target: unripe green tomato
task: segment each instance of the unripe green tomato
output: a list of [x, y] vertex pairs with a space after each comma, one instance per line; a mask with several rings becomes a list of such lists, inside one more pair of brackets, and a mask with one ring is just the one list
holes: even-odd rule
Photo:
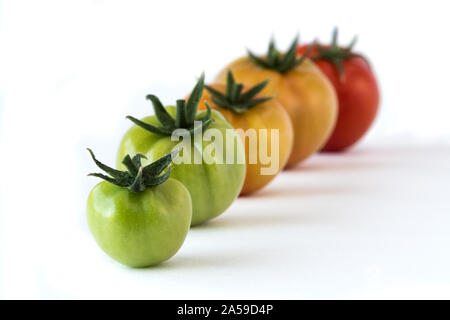
[[[236, 134], [232, 137], [235, 151], [232, 163], [215, 163], [209, 164], [204, 161], [200, 164], [190, 163], [181, 163], [174, 166], [172, 170], [171, 177], [183, 183], [189, 191], [192, 199], [192, 225], [198, 225], [219, 215], [225, 211], [239, 195], [243, 185], [246, 171], [245, 158], [245, 152], [241, 140], [227, 120], [218, 112], [213, 110], [211, 116], [213, 121], [203, 130], [203, 134], [210, 129], [216, 129], [220, 131], [223, 137], [223, 147], [222, 154], [226, 155], [227, 136], [226, 129], [230, 130]], [[127, 154], [133, 155], [139, 153], [143, 154], [148, 158], [142, 160], [144, 164], [152, 162], [171, 151], [181, 141], [172, 141], [170, 136], [161, 135], [149, 132], [134, 124], [126, 133], [121, 141], [117, 155], [117, 160], [116, 164], [118, 169], [123, 169], [122, 159]], [[203, 152], [211, 142], [202, 140], [202, 146], [195, 146], [192, 142], [191, 153], [192, 157], [201, 148]], [[158, 127], [162, 125], [154, 115], [140, 120]], [[175, 117], [175, 107], [165, 107], [169, 114]], [[205, 115], [205, 112], [199, 112], [196, 118], [200, 118]], [[243, 161], [238, 161], [238, 155], [243, 155]]]
[[92, 190], [87, 201], [87, 219], [90, 230], [100, 247], [112, 258], [125, 265], [132, 267], [146, 267], [157, 264], [170, 258], [178, 251], [185, 239], [190, 226], [192, 214], [191, 198], [187, 189], [178, 181], [174, 179], [169, 179], [163, 183], [147, 189], [142, 192], [135, 193], [125, 188], [117, 186], [105, 181], [99, 183]]

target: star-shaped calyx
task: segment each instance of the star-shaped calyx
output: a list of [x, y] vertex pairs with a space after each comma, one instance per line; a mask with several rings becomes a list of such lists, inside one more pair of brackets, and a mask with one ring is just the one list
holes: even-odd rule
[[174, 120], [170, 114], [169, 114], [160, 101], [155, 95], [149, 94], [146, 98], [151, 101], [154, 109], [155, 115], [161, 124], [161, 126], [155, 126], [137, 119], [131, 116], [126, 117], [138, 126], [153, 133], [170, 136], [175, 129], [187, 129], [192, 135], [197, 128], [194, 128], [194, 121], [200, 121], [202, 129], [204, 129], [212, 122], [211, 115], [211, 111], [209, 106], [206, 102], [207, 112], [202, 118], [195, 119], [198, 107], [204, 87], [204, 74], [202, 74], [194, 88], [188, 100], [181, 99], [176, 101], [176, 115]]
[[242, 92], [244, 87], [242, 83], [236, 83], [236, 82], [231, 71], [229, 69], [227, 76], [226, 92], [223, 93], [212, 87], [207, 85], [205, 87], [211, 95], [211, 101], [223, 108], [231, 110], [234, 112], [239, 114], [247, 111], [254, 106], [272, 99], [274, 97], [256, 97], [267, 84], [269, 80], [266, 80], [258, 84], [244, 92]]
[[313, 46], [311, 45], [305, 53], [301, 57], [297, 57], [298, 36], [296, 36], [286, 53], [281, 53], [276, 49], [274, 40], [272, 39], [269, 44], [268, 51], [265, 57], [259, 57], [254, 54], [248, 50], [248, 55], [249, 59], [259, 66], [266, 69], [271, 69], [277, 71], [281, 73], [285, 73], [291, 70], [302, 63], [308, 56]]
[[167, 180], [170, 176], [172, 159], [176, 157], [179, 151], [177, 150], [170, 153], [164, 156], [152, 163], [146, 166], [142, 166], [141, 159], [147, 159], [143, 154], [136, 154], [132, 159], [128, 154], [123, 158], [122, 162], [128, 170], [126, 171], [118, 170], [110, 167], [97, 160], [92, 150], [88, 148], [88, 150], [97, 166], [108, 174], [107, 175], [100, 173], [90, 173], [89, 176], [93, 176], [101, 178], [115, 185], [128, 188], [131, 192], [141, 192], [148, 188], [161, 184]]

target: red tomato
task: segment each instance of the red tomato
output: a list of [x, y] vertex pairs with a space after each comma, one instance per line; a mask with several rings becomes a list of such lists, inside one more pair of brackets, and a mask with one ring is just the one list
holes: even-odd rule
[[[353, 145], [364, 136], [372, 124], [376, 116], [379, 105], [379, 93], [377, 82], [369, 64], [362, 56], [355, 54], [351, 50], [354, 42], [349, 46], [345, 48], [337, 46], [337, 32], [335, 29], [332, 44], [327, 46], [323, 46], [319, 44], [314, 46], [308, 55], [324, 73], [332, 83], [337, 93], [339, 105], [337, 122], [333, 132], [325, 145], [321, 151], [341, 151]], [[301, 45], [297, 50], [300, 55], [305, 53], [310, 45]]]

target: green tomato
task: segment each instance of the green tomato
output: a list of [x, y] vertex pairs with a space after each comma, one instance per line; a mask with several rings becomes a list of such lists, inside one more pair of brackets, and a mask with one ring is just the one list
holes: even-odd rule
[[157, 264], [168, 259], [177, 252], [183, 243], [189, 229], [192, 215], [192, 210], [190, 194], [184, 186], [176, 180], [170, 178], [161, 184], [148, 188], [141, 192], [136, 193], [105, 181], [101, 182], [94, 187], [89, 196], [87, 204], [87, 219], [90, 230], [100, 247], [112, 258], [125, 265], [132, 267], [145, 267]]
[[[245, 154], [241, 140], [227, 120], [219, 112], [212, 110], [211, 115], [212, 121], [203, 132], [201, 145], [194, 144], [194, 140], [192, 136], [191, 152], [192, 158], [197, 153], [203, 152], [214, 142], [204, 141], [203, 137], [209, 128], [219, 130], [223, 138], [223, 145], [222, 154], [226, 157], [226, 150], [227, 140], [231, 138], [226, 132], [227, 128], [236, 134], [232, 136], [234, 148], [234, 159], [229, 163], [215, 163], [209, 164], [204, 161], [200, 164], [190, 163], [182, 163], [175, 165], [170, 176], [183, 183], [189, 191], [192, 199], [193, 212], [191, 225], [197, 225], [218, 216], [226, 210], [238, 196], [243, 186], [246, 170], [245, 161], [238, 161], [238, 157]], [[148, 159], [143, 159], [143, 163], [151, 162], [170, 152], [180, 141], [172, 141], [170, 136], [153, 133], [134, 125], [125, 134], [120, 144], [117, 156], [117, 169], [125, 168], [121, 161], [126, 154], [134, 155], [140, 153], [145, 155]], [[153, 115], [140, 120], [154, 126], [161, 126], [160, 121]], [[176, 113], [176, 107], [166, 107], [167, 112], [173, 117]], [[202, 118], [206, 111], [197, 114], [196, 119]]]

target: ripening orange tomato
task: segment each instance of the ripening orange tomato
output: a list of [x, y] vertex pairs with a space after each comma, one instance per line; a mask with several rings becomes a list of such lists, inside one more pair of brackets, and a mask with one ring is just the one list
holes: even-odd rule
[[294, 143], [292, 152], [287, 163], [287, 167], [291, 167], [304, 160], [321, 149], [328, 139], [334, 128], [337, 116], [337, 99], [336, 94], [331, 84], [324, 74], [310, 60], [306, 58], [307, 54], [299, 58], [296, 54], [297, 38], [285, 54], [280, 54], [275, 48], [272, 40], [267, 56], [258, 57], [249, 52], [248, 56], [237, 59], [222, 70], [217, 77], [218, 82], [225, 83], [228, 70], [232, 71], [236, 81], [250, 85], [254, 85], [268, 79], [270, 83], [260, 92], [264, 95], [275, 97], [285, 109], [289, 115], [294, 129]]
[[[199, 105], [200, 110], [206, 108], [205, 101], [213, 109], [218, 110], [240, 134], [245, 147], [245, 156], [247, 168], [244, 184], [241, 195], [256, 192], [268, 184], [285, 166], [291, 153], [293, 144], [293, 128], [288, 114], [277, 100], [259, 95], [259, 93], [267, 83], [267, 80], [248, 89], [241, 84], [235, 83], [233, 76], [230, 71], [227, 76], [227, 84], [214, 84], [205, 87]], [[276, 134], [274, 129], [278, 130]]]

